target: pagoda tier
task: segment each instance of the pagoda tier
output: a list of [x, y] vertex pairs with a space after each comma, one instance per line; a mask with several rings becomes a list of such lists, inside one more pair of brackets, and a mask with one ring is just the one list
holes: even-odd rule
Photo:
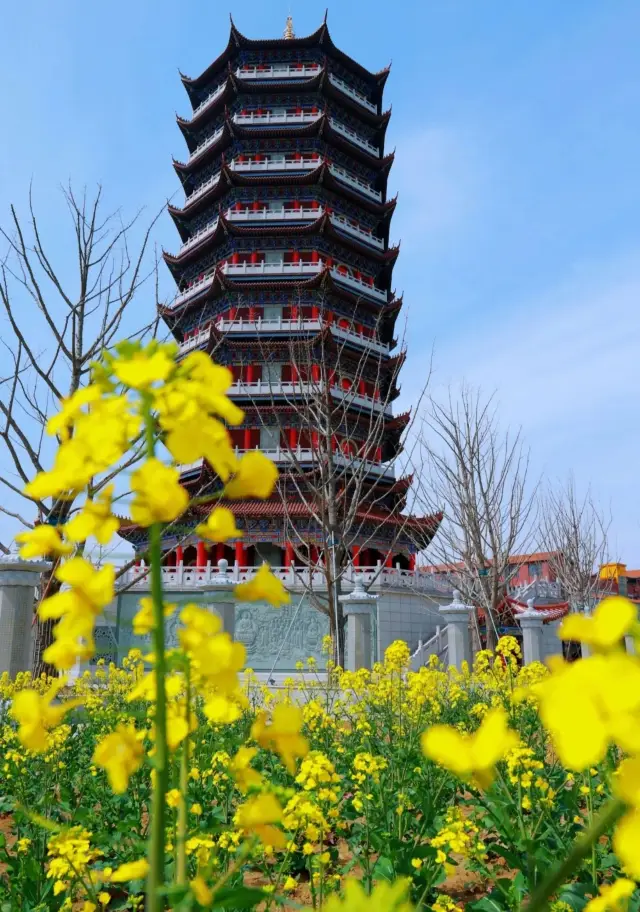
[[[159, 311], [184, 354], [201, 349], [232, 371], [231, 398], [245, 411], [243, 423], [229, 432], [238, 455], [259, 447], [280, 466], [279, 492], [266, 502], [244, 502], [232, 505], [244, 540], [209, 550], [192, 532], [211, 507], [199, 505], [165, 531], [166, 561], [198, 562], [223, 558], [245, 565], [266, 560], [286, 567], [294, 561], [292, 541], [305, 543], [307, 561], [322, 561], [323, 532], [311, 507], [323, 472], [331, 469], [338, 513], [346, 503], [357, 503], [348, 545], [353, 563], [397, 562], [406, 569], [435, 532], [439, 518], [412, 518], [404, 512], [410, 477], [396, 477], [395, 465], [410, 416], [392, 414], [404, 352], [393, 355], [395, 322], [402, 303], [393, 293], [393, 271], [400, 247], [390, 245], [390, 224], [397, 200], [387, 198], [387, 183], [394, 156], [384, 149], [390, 112], [383, 109], [383, 91], [389, 69], [372, 74], [334, 46], [325, 23], [311, 36], [255, 41], [242, 36], [232, 23], [227, 48], [199, 78], [182, 77], [193, 111], [177, 121], [188, 150], [184, 161], [173, 164], [185, 192], [184, 204], [167, 206], [180, 236], [180, 247], [163, 255], [178, 288], [174, 301]], [[221, 483], [205, 462], [181, 467], [181, 478], [193, 496], [221, 492]], [[311, 418], [313, 403], [322, 401], [331, 412], [331, 428], [320, 431]], [[126, 523], [120, 533], [142, 552], [147, 533]]]

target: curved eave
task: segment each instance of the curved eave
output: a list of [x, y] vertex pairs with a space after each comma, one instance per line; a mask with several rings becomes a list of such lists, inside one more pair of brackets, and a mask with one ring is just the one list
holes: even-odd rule
[[326, 71], [326, 77], [323, 81], [322, 86], [323, 90], [326, 90], [327, 97], [338, 101], [340, 105], [371, 126], [377, 128], [386, 127], [391, 115], [390, 109], [381, 113], [371, 111], [332, 83], [329, 78], [329, 73]]
[[263, 47], [269, 49], [302, 49], [317, 46], [342, 64], [356, 75], [371, 83], [380, 96], [390, 72], [390, 65], [377, 72], [371, 72], [337, 47], [331, 37], [325, 20], [315, 32], [303, 37], [268, 39], [249, 39], [238, 30], [232, 20], [227, 45], [218, 57], [197, 77], [190, 77], [180, 72], [181, 81], [191, 97], [195, 90], [202, 88], [212, 81], [215, 75], [228, 65], [238, 51], [245, 48]]
[[250, 126], [234, 122], [233, 129], [234, 134], [241, 138], [250, 139], [254, 139], [258, 137], [267, 138], [293, 138], [304, 137], [316, 133], [320, 135], [323, 122], [325, 119], [325, 115], [320, 115], [316, 120], [306, 124], [287, 124], [268, 126]]
[[176, 114], [176, 121], [184, 137], [190, 152], [194, 149], [196, 144], [193, 131], [201, 129], [210, 118], [220, 113], [220, 110], [225, 108], [229, 102], [237, 97], [238, 91], [233, 76], [230, 74], [226, 82], [225, 88], [218, 98], [196, 115], [190, 118], [183, 118]]
[[392, 213], [396, 206], [397, 200], [395, 199], [383, 202], [377, 202], [361, 193], [354, 188], [338, 179], [330, 170], [328, 164], [323, 166], [319, 178], [320, 182], [339, 196], [344, 196], [349, 200], [355, 203], [373, 214], [378, 215], [383, 219]]
[[194, 170], [199, 169], [229, 145], [234, 135], [234, 130], [231, 126], [229, 119], [225, 117], [224, 129], [217, 141], [211, 144], [207, 149], [192, 162], [183, 162], [173, 159], [173, 166], [181, 181]]

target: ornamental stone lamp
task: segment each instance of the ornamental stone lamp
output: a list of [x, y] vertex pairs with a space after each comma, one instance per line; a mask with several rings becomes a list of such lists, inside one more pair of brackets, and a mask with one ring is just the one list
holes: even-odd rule
[[35, 590], [40, 581], [40, 574], [51, 566], [46, 562], [34, 562], [11, 558], [0, 559], [0, 673], [7, 671], [13, 677], [19, 672], [31, 670], [32, 661], [32, 629], [34, 617], [34, 602]]
[[447, 626], [448, 665], [453, 666], [460, 671], [464, 662], [471, 664], [471, 639], [469, 623], [473, 606], [464, 604], [461, 599], [461, 594], [458, 590], [454, 590], [452, 604], [439, 607], [439, 612]]
[[544, 615], [535, 609], [533, 599], [527, 600], [527, 609], [518, 615], [517, 619], [522, 631], [523, 641], [523, 661], [525, 665], [535, 662], [540, 662], [544, 659], [542, 646], [543, 634]]
[[347, 621], [346, 642], [345, 671], [356, 671], [361, 668], [371, 669], [373, 663], [372, 622], [372, 609], [380, 596], [368, 593], [364, 588], [362, 574], [356, 573], [353, 578], [354, 587], [351, 593], [339, 597]]
[[[222, 622], [222, 629], [233, 638], [235, 631], [235, 602], [230, 598], [229, 600], [217, 601], [210, 605], [211, 610], [218, 615]], [[231, 597], [235, 584], [228, 572], [229, 567], [227, 559], [221, 559], [217, 561], [218, 573], [211, 575], [210, 582], [211, 586], [222, 593], [228, 593]]]

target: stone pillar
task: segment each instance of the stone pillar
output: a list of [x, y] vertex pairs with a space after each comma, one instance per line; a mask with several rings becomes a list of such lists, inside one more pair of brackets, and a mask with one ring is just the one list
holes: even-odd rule
[[453, 603], [440, 607], [439, 612], [447, 626], [447, 635], [448, 653], [447, 664], [461, 670], [463, 662], [471, 663], [471, 640], [469, 622], [473, 607], [462, 603], [459, 591], [455, 590]]
[[535, 662], [542, 662], [544, 659], [542, 642], [544, 617], [541, 612], [536, 611], [533, 600], [528, 600], [526, 610], [517, 616], [517, 620], [522, 630], [523, 640], [523, 661], [525, 665]]
[[50, 566], [44, 562], [30, 562], [19, 560], [0, 560], [0, 673], [7, 671], [12, 677], [20, 671], [27, 671], [31, 669], [32, 661], [32, 630], [34, 615], [34, 603], [35, 589], [40, 580], [40, 574]]
[[373, 635], [372, 610], [379, 596], [367, 593], [364, 588], [362, 574], [357, 573], [354, 577], [354, 590], [347, 595], [339, 597], [347, 623], [346, 627], [345, 670], [350, 671], [356, 671], [361, 668], [371, 669], [373, 662]]
[[216, 601], [210, 605], [212, 612], [218, 615], [222, 622], [222, 631], [228, 633], [233, 639], [235, 631], [235, 603], [232, 599], [232, 594], [234, 585], [228, 574], [228, 561], [225, 559], [221, 559], [217, 562], [218, 568], [218, 573], [211, 576], [211, 585], [226, 595], [229, 595], [229, 600]]

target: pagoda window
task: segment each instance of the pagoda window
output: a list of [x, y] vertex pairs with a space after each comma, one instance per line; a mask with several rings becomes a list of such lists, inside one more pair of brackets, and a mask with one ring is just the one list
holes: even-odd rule
[[268, 450], [275, 449], [282, 445], [281, 434], [284, 433], [278, 426], [270, 426], [266, 427], [262, 427], [259, 431], [260, 436], [259, 445], [264, 450]]
[[266, 362], [262, 367], [262, 379], [268, 383], [276, 383], [281, 381], [282, 377], [282, 370], [284, 365], [278, 362]]

